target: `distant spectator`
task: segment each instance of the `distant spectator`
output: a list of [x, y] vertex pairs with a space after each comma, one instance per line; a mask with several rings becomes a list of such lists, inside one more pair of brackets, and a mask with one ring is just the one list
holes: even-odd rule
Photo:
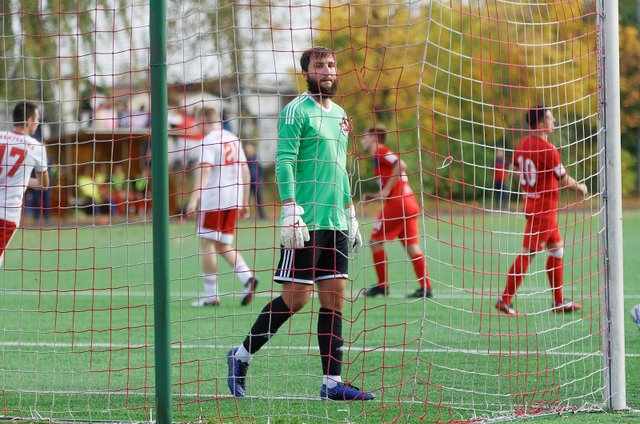
[[131, 127], [131, 115], [128, 109], [126, 103], [120, 102], [117, 107], [117, 111], [118, 127], [121, 128], [127, 128]]
[[222, 121], [223, 129], [227, 131], [233, 132], [230, 122], [229, 114], [227, 110], [223, 108], [222, 115]]
[[118, 122], [117, 118], [116, 113], [112, 107], [106, 103], [102, 103], [95, 111], [94, 122], [94, 129], [102, 131], [112, 131], [117, 128]]
[[111, 173], [111, 177], [110, 181], [111, 185], [111, 195], [113, 202], [113, 204], [118, 213], [126, 215], [130, 198], [128, 190], [127, 177], [122, 164], [119, 163], [114, 165]]
[[507, 173], [505, 169], [507, 165], [505, 161], [505, 153], [503, 149], [496, 149], [494, 161], [494, 171], [493, 184], [494, 188], [493, 195], [494, 207], [501, 210], [506, 207], [508, 207], [509, 194], [506, 188], [507, 178]]
[[134, 198], [135, 207], [136, 211], [139, 215], [144, 215], [146, 207], [146, 200], [148, 197], [149, 169], [148, 166], [141, 169], [141, 174], [133, 181], [132, 188], [132, 194]]
[[130, 120], [130, 127], [133, 129], [143, 129], [148, 128], [149, 124], [149, 115], [144, 105], [141, 105], [136, 113], [131, 113]]
[[85, 165], [79, 169], [77, 179], [78, 204], [83, 212], [95, 215], [108, 214], [111, 209], [109, 190], [106, 184], [107, 177], [102, 166], [94, 171], [92, 165]]
[[263, 171], [262, 167], [255, 151], [255, 146], [250, 143], [245, 143], [244, 148], [245, 154], [250, 173], [250, 181], [251, 179], [250, 191], [253, 195], [255, 200], [257, 212], [260, 219], [265, 219], [262, 196]]
[[78, 115], [78, 119], [82, 127], [89, 127], [93, 125], [93, 119], [94, 117], [93, 108], [87, 96], [81, 100], [79, 107]]

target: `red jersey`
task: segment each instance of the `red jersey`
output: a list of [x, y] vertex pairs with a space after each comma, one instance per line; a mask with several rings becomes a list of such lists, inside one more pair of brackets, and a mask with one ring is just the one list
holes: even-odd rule
[[[394, 216], [409, 216], [418, 214], [420, 211], [418, 203], [410, 186], [408, 180], [407, 173], [403, 172], [393, 187], [385, 203], [385, 211], [393, 213], [385, 213], [385, 216], [393, 215]], [[378, 179], [380, 187], [384, 187], [389, 180], [394, 175], [396, 164], [400, 159], [396, 154], [387, 147], [383, 145], [379, 145], [374, 156], [374, 160], [375, 174]]]
[[555, 213], [558, 207], [558, 196], [559, 190], [558, 181], [567, 173], [562, 164], [558, 150], [551, 142], [530, 135], [523, 138], [518, 145], [514, 153], [515, 163], [519, 166], [520, 176], [520, 185], [525, 197], [524, 205], [526, 214], [536, 214]]

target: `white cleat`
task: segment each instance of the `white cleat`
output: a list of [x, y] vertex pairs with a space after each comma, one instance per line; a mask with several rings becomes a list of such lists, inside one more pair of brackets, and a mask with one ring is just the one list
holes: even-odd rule
[[567, 301], [563, 301], [565, 302], [554, 303], [553, 308], [552, 306], [552, 311], [556, 313], [570, 313], [581, 309], [581, 306], [573, 302]]
[[194, 301], [190, 304], [194, 307], [212, 307], [219, 306], [220, 302], [218, 298], [216, 297], [204, 297]]

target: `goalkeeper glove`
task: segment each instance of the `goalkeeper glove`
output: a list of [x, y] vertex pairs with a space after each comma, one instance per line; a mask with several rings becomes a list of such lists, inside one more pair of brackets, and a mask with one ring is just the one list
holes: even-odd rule
[[361, 248], [363, 244], [361, 235], [359, 229], [359, 224], [356, 217], [355, 207], [352, 204], [347, 210], [348, 237], [349, 239], [349, 250], [355, 252], [353, 253], [358, 253]]
[[304, 214], [304, 209], [300, 206], [294, 203], [288, 203], [283, 205], [284, 215], [280, 232], [280, 236], [281, 244], [286, 248], [299, 248], [304, 247], [305, 242], [309, 241], [310, 237], [307, 227], [301, 216]]

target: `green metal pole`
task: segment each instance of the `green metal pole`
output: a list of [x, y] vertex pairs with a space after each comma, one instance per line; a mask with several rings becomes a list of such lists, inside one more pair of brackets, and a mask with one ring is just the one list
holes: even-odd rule
[[153, 218], [153, 260], [154, 306], [155, 368], [157, 417], [156, 422], [160, 424], [172, 424], [171, 379], [171, 364], [170, 351], [171, 347], [170, 326], [169, 277], [169, 210], [168, 165], [167, 67], [166, 52], [166, 0], [150, 0], [150, 74], [151, 108], [151, 139]]

